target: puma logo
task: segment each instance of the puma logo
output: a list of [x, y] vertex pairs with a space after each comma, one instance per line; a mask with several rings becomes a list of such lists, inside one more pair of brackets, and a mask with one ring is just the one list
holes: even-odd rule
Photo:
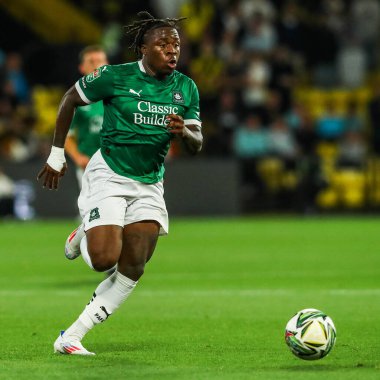
[[129, 92], [136, 95], [140, 97], [140, 93], [143, 91], [141, 90], [138, 92], [137, 92], [133, 89], [129, 89]]
[[108, 312], [104, 306], [100, 306], [100, 309], [105, 313], [106, 317], [107, 320], [108, 318], [111, 314], [112, 313], [108, 313]]

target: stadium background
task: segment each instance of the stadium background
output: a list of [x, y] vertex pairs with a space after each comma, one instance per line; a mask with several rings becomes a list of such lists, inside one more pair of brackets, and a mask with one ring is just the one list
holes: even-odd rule
[[[377, 211], [380, 204], [380, 114], [379, 45], [380, 4], [375, 0], [278, 1], [274, 0], [146, 1], [45, 0], [40, 2], [19, 0], [0, 2], [0, 21], [4, 31], [0, 37], [0, 164], [2, 169], [0, 183], [0, 211], [2, 215], [16, 212], [21, 219], [37, 216], [74, 216], [77, 191], [72, 166], [58, 196], [41, 192], [33, 177], [49, 153], [58, 103], [64, 91], [78, 79], [77, 54], [85, 45], [99, 43], [105, 47], [112, 63], [132, 61], [135, 57], [127, 48], [131, 41], [123, 33], [123, 28], [139, 10], [145, 9], [160, 17], [189, 17], [181, 26], [182, 49], [179, 70], [191, 76], [199, 86], [205, 139], [203, 152], [196, 160], [190, 159], [174, 143], [167, 161], [167, 203], [172, 214], [235, 214], [277, 211], [312, 213], [331, 211]], [[175, 188], [181, 188], [189, 201], [184, 207]], [[51, 209], [53, 204], [58, 205], [52, 214]]]

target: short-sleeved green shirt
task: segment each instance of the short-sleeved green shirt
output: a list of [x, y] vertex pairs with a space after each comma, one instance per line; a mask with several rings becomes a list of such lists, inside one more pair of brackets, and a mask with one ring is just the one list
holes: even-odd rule
[[146, 183], [156, 183], [162, 179], [164, 172], [164, 159], [168, 151], [172, 134], [166, 129], [165, 116], [169, 114], [177, 114], [183, 117], [186, 126], [191, 124], [201, 126], [201, 122], [199, 114], [199, 95], [195, 83], [188, 77], [176, 71], [161, 81], [146, 74], [142, 63], [139, 61], [120, 65], [107, 65], [99, 68], [92, 73], [78, 80], [75, 86], [83, 101], [89, 104], [102, 100], [104, 105], [104, 117], [101, 135], [101, 152], [104, 159], [113, 171], [121, 175]]
[[75, 136], [76, 138], [79, 152], [90, 157], [100, 148], [100, 134], [102, 126], [104, 110], [102, 102], [98, 102], [77, 108], [72, 122], [70, 126], [69, 136]]

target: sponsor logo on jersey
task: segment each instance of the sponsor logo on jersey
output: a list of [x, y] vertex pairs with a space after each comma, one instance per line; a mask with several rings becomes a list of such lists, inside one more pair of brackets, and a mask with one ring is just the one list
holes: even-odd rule
[[178, 91], [174, 91], [172, 95], [172, 101], [173, 103], [182, 104], [184, 103], [183, 95], [182, 92]]
[[152, 103], [148, 101], [139, 101], [137, 105], [138, 110], [142, 113], [134, 113], [134, 123], [140, 125], [146, 124], [149, 125], [164, 126], [168, 124], [168, 120], [166, 119], [166, 115], [173, 114], [179, 114], [179, 107], [171, 105], [159, 105]]
[[97, 206], [96, 208], [92, 209], [90, 213], [89, 220], [89, 222], [93, 221], [93, 220], [101, 218], [100, 217], [99, 210]]
[[91, 73], [86, 76], [86, 80], [87, 82], [91, 82], [100, 77], [102, 72], [100, 69], [97, 69], [95, 70]]

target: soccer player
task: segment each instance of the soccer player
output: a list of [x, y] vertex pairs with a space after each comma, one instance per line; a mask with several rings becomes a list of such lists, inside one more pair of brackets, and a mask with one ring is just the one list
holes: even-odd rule
[[145, 265], [152, 256], [159, 235], [168, 234], [168, 217], [163, 196], [164, 159], [171, 141], [176, 135], [191, 154], [201, 151], [202, 144], [201, 121], [199, 115], [199, 97], [197, 87], [191, 79], [175, 70], [180, 54], [180, 39], [177, 28], [180, 19], [156, 19], [147, 12], [139, 12], [139, 19], [127, 27], [127, 32], [135, 34], [133, 47], [140, 59], [136, 62], [119, 65], [106, 65], [79, 80], [65, 94], [59, 107], [52, 149], [47, 162], [37, 176], [43, 179], [43, 186], [52, 189], [57, 189], [60, 177], [65, 173], [66, 167], [63, 146], [76, 107], [85, 105], [102, 100], [104, 105], [104, 119], [101, 134], [101, 147], [91, 159], [84, 173], [81, 192], [78, 201], [83, 222], [67, 243], [71, 252], [77, 256], [87, 250], [93, 269], [103, 272], [117, 264], [117, 270], [96, 288], [92, 298], [78, 318], [66, 331], [62, 331], [54, 344], [54, 351], [65, 354], [94, 355], [81, 345], [82, 337], [96, 325], [107, 320], [132, 292], [143, 273]]
[[[77, 108], [66, 139], [65, 146], [65, 150], [74, 162], [77, 168], [76, 172], [79, 186], [81, 190], [81, 183], [84, 170], [93, 154], [100, 148], [100, 131], [102, 126], [104, 109], [103, 102], [99, 101], [82, 107]], [[90, 74], [97, 68], [108, 64], [107, 56], [102, 46], [92, 45], [84, 48], [79, 54], [79, 72], [85, 76]]]

